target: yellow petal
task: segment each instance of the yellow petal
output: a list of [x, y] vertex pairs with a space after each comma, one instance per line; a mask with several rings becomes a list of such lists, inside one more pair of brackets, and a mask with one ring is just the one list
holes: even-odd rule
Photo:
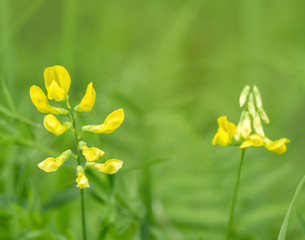
[[51, 157], [46, 158], [46, 159], [38, 164], [38, 167], [44, 171], [47, 172], [53, 172], [57, 170], [64, 162], [72, 153], [72, 151], [70, 150], [68, 150], [64, 152], [58, 157], [57, 158]]
[[81, 141], [79, 144], [82, 150], [82, 154], [84, 155], [86, 160], [90, 162], [98, 160], [99, 158], [103, 156], [105, 152], [98, 148], [94, 147], [88, 147], [85, 142]]
[[50, 105], [46, 96], [40, 87], [34, 85], [30, 87], [30, 94], [31, 100], [39, 112], [44, 113], [49, 113], [59, 115], [66, 115], [68, 114], [68, 110], [61, 108], [50, 106]]
[[287, 148], [285, 144], [290, 142], [291, 141], [286, 138], [283, 138], [279, 139], [275, 141], [267, 143], [265, 146], [268, 150], [273, 152], [277, 154], [283, 154], [286, 150]]
[[110, 159], [103, 164], [95, 163], [92, 167], [100, 172], [108, 174], [113, 174], [117, 172], [122, 166], [123, 165], [123, 161], [115, 159]]
[[228, 121], [226, 116], [222, 116], [217, 119], [219, 127], [218, 130], [213, 139], [212, 143], [213, 145], [217, 145], [226, 146], [232, 143], [233, 142], [231, 142], [236, 132], [236, 128], [235, 124]]
[[226, 131], [225, 132], [223, 128], [219, 128], [217, 132], [214, 137], [212, 144], [215, 145], [225, 146], [229, 145], [230, 142], [228, 133]]
[[264, 143], [261, 137], [257, 134], [251, 134], [240, 146], [240, 148], [246, 148], [251, 146], [258, 147], [264, 145]]
[[34, 85], [30, 87], [30, 94], [31, 100], [39, 112], [44, 113], [49, 113], [49, 110], [50, 106], [46, 96], [40, 87]]
[[48, 97], [50, 100], [54, 99], [56, 101], [64, 101], [66, 99], [66, 95], [63, 90], [61, 87], [60, 89], [60, 87], [56, 81], [53, 81], [50, 85], [48, 91]]
[[88, 187], [90, 187], [87, 177], [86, 177], [82, 166], [78, 166], [77, 169], [77, 179], [76, 177], [77, 187], [78, 187], [82, 189], [84, 189]]
[[67, 123], [61, 124], [55, 116], [51, 114], [49, 114], [44, 117], [44, 125], [47, 130], [52, 133], [56, 135], [56, 136], [60, 135], [66, 131], [67, 129], [71, 127], [71, 123]]
[[75, 107], [75, 111], [80, 112], [89, 112], [91, 111], [93, 106], [94, 106], [96, 95], [96, 93], [93, 87], [93, 83], [91, 81], [87, 87], [87, 89], [85, 95], [82, 100], [80, 104], [79, 105]]
[[48, 92], [50, 91], [50, 86], [54, 80], [63, 91], [65, 97], [65, 99], [68, 93], [71, 82], [71, 80], [68, 72], [64, 67], [57, 65], [55, 66], [46, 68], [44, 72], [44, 75], [45, 85]]
[[121, 108], [109, 114], [106, 118], [103, 124], [99, 125], [91, 125], [83, 126], [82, 130], [86, 132], [102, 133], [106, 133], [106, 134], [114, 132], [122, 123], [124, 119], [124, 112], [122, 108]]

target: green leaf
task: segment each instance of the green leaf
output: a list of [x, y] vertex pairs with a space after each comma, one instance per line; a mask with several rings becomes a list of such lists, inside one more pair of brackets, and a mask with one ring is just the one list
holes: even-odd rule
[[288, 225], [289, 219], [293, 205], [301, 190], [305, 182], [305, 175], [299, 183], [296, 190], [292, 200], [287, 211], [281, 228], [278, 238], [278, 240], [286, 240], [286, 236]]
[[305, 222], [302, 216], [297, 212], [295, 212], [295, 213], [297, 220], [297, 221], [299, 225], [300, 230], [301, 230], [305, 237]]
[[78, 189], [74, 188], [70, 188], [66, 190], [61, 192], [60, 192], [54, 196], [53, 196], [51, 200], [46, 203], [43, 207], [44, 210], [47, 210], [58, 207], [71, 201], [78, 197], [79, 193], [78, 194]]

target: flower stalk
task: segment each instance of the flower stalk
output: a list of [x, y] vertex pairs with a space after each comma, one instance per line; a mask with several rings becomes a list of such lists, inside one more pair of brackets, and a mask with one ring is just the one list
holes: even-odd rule
[[236, 181], [235, 185], [234, 192], [230, 209], [229, 221], [228, 222], [226, 233], [226, 240], [229, 240], [232, 231], [232, 227], [234, 219], [234, 215], [238, 193], [240, 181], [241, 173], [244, 160], [245, 150], [246, 150], [245, 148], [241, 150], [241, 156], [237, 173]]

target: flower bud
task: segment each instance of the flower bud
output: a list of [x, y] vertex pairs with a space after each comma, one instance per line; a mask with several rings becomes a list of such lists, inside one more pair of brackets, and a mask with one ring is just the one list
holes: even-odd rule
[[77, 179], [76, 177], [77, 187], [78, 187], [82, 189], [84, 189], [88, 187], [90, 187], [87, 177], [85, 175], [83, 167], [79, 165], [77, 168]]
[[259, 91], [259, 90], [255, 84], [253, 87], [253, 91], [254, 95], [257, 108], [260, 109], [262, 108], [262, 100], [261, 95]]
[[256, 113], [254, 102], [254, 97], [252, 93], [249, 94], [248, 106], [248, 110], [252, 117], [254, 117]]
[[250, 88], [249, 84], [248, 86], [247, 84], [242, 91], [239, 99], [240, 104], [240, 108], [241, 107], [246, 103], [248, 96]]

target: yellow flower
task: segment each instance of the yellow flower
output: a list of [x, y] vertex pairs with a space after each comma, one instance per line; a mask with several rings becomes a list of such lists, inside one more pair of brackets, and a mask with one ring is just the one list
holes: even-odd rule
[[38, 167], [44, 171], [47, 172], [53, 172], [57, 170], [64, 162], [72, 153], [72, 151], [70, 150], [66, 150], [68, 151], [63, 152], [60, 156], [56, 158], [50, 157], [47, 158], [43, 161], [38, 164]]
[[236, 128], [235, 124], [228, 121], [226, 116], [222, 116], [217, 119], [219, 127], [217, 133], [216, 133], [212, 142], [213, 145], [217, 145], [226, 146], [232, 144], [232, 141], [234, 136], [236, 132]]
[[44, 117], [44, 125], [47, 130], [52, 133], [56, 135], [56, 136], [60, 135], [70, 128], [71, 127], [71, 123], [69, 122], [67, 122], [63, 124], [61, 124], [55, 116], [51, 114], [49, 114]]
[[93, 87], [93, 83], [91, 81], [87, 87], [87, 89], [85, 95], [81, 101], [81, 103], [75, 107], [75, 111], [80, 112], [89, 112], [91, 111], [93, 106], [94, 106], [96, 95], [96, 93]]
[[104, 151], [95, 147], [91, 147], [89, 148], [85, 142], [81, 141], [79, 144], [83, 154], [85, 156], [86, 160], [90, 162], [98, 160], [98, 159], [104, 155]]
[[240, 146], [240, 148], [246, 148], [252, 146], [256, 147], [263, 146], [264, 144], [264, 142], [261, 137], [257, 134], [251, 134]]
[[30, 87], [30, 94], [31, 100], [39, 112], [44, 113], [50, 113], [58, 115], [67, 115], [68, 113], [68, 111], [66, 109], [50, 106], [46, 96], [40, 87], [34, 85]]
[[90, 187], [87, 177], [85, 175], [84, 170], [82, 166], [78, 166], [77, 169], [77, 179], [76, 177], [77, 187], [78, 187], [82, 189], [84, 189], [88, 187]]
[[63, 101], [67, 99], [67, 96], [71, 82], [71, 80], [69, 74], [65, 68], [61, 66], [57, 65], [55, 66], [46, 68], [44, 72], [44, 79], [46, 88], [48, 93], [48, 97], [51, 101], [53, 99], [56, 101]]
[[106, 134], [114, 132], [122, 123], [124, 119], [124, 112], [122, 108], [117, 110], [116, 110], [108, 115], [105, 120], [103, 124], [99, 125], [90, 125], [84, 126], [83, 125], [82, 130], [86, 132], [101, 133], [106, 133]]
[[290, 140], [286, 138], [282, 138], [280, 139], [279, 139], [275, 141], [270, 141], [269, 138], [266, 142], [265, 146], [268, 150], [273, 152], [277, 154], [283, 154], [286, 150], [286, 146], [285, 144], [290, 142]]
[[91, 167], [97, 170], [102, 173], [110, 174], [114, 174], [115, 173], [122, 167], [123, 163], [123, 161], [115, 159], [111, 159], [102, 164], [98, 163], [87, 163], [86, 165]]

